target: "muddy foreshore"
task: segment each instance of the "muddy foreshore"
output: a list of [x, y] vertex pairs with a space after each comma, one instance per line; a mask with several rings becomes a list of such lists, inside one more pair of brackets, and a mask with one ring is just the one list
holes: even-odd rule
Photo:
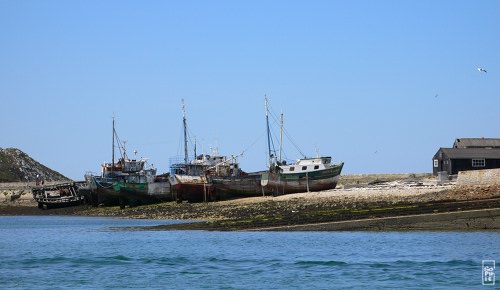
[[279, 231], [384, 230], [500, 230], [500, 188], [496, 186], [445, 186], [431, 185], [420, 182], [396, 182], [374, 182], [361, 186], [355, 185], [327, 191], [284, 195], [275, 197], [257, 197], [209, 203], [179, 203], [171, 202], [121, 209], [117, 207], [94, 207], [82, 206], [41, 210], [37, 208], [36, 204], [0, 205], [0, 215], [66, 215], [99, 216], [129, 218], [191, 220], [196, 222], [141, 228], [148, 230], [207, 230], [230, 231], [268, 230]]

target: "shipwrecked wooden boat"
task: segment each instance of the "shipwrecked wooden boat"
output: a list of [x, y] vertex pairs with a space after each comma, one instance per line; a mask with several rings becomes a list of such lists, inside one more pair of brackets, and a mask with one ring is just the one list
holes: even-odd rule
[[202, 154], [197, 156], [195, 160], [187, 163], [176, 163], [171, 166], [170, 182], [177, 201], [190, 201], [188, 202], [213, 201], [223, 199], [228, 199], [225, 195], [219, 195], [217, 191], [219, 184], [216, 184], [216, 180], [227, 178], [237, 178], [240, 171], [235, 157], [227, 158], [227, 156], [219, 155], [217, 148], [211, 150], [211, 154]]
[[225, 177], [215, 177], [211, 179], [214, 185], [217, 199], [222, 200], [249, 197], [272, 195], [278, 195], [305, 192], [327, 190], [335, 188], [338, 182], [343, 164], [331, 164], [331, 157], [319, 157], [317, 158], [306, 158], [297, 160], [295, 163], [288, 165], [281, 163], [273, 164], [268, 171], [245, 173], [237, 176]]
[[218, 198], [223, 199], [268, 195], [277, 195], [304, 192], [326, 190], [335, 188], [339, 179], [344, 163], [336, 164], [332, 164], [332, 156], [319, 156], [312, 158], [305, 157], [293, 162], [288, 162], [282, 158], [283, 115], [282, 113], [279, 121], [280, 125], [279, 153], [273, 145], [278, 142], [273, 142], [269, 120], [270, 111], [267, 96], [265, 101], [267, 140], [269, 170], [250, 173], [239, 172], [238, 174], [226, 177], [214, 177], [212, 178], [216, 193]]
[[38, 203], [38, 208], [43, 209], [72, 206], [79, 205], [83, 204], [86, 200], [90, 200], [90, 196], [89, 196], [87, 191], [84, 190], [85, 182], [68, 182], [52, 185], [36, 186], [32, 188], [33, 199]]
[[327, 190], [335, 188], [338, 182], [344, 163], [336, 164], [331, 164], [331, 157], [319, 157], [317, 158], [305, 158], [297, 160], [294, 164], [288, 165], [277, 163], [270, 168], [269, 172], [262, 175], [261, 185], [276, 194], [284, 194]]
[[[283, 113], [279, 119], [280, 126], [280, 143], [279, 153], [276, 152], [270, 131], [269, 117], [270, 113], [268, 100], [265, 96], [265, 105], [268, 142], [269, 169], [267, 173], [262, 174], [261, 186], [275, 194], [284, 194], [326, 190], [336, 188], [344, 163], [336, 164], [332, 164], [332, 156], [318, 156], [314, 158], [309, 158], [305, 157], [297, 160], [296, 162], [289, 164], [282, 158]], [[301, 151], [297, 148], [300, 153]]]
[[[114, 118], [113, 120], [112, 157], [111, 163], [104, 163], [101, 167], [101, 174], [99, 175], [88, 173], [84, 176], [89, 188], [98, 196], [94, 205], [119, 205], [123, 209], [126, 205], [133, 206], [143, 204], [155, 203], [172, 200], [170, 185], [168, 178], [168, 174], [156, 176], [156, 169], [152, 166], [147, 166], [147, 159], [143, 158], [137, 159], [131, 159], [127, 156], [126, 149], [116, 134]], [[121, 151], [121, 156], [115, 163], [115, 139]]]
[[[194, 146], [194, 160], [189, 160], [187, 133], [187, 123], [184, 102], [182, 98], [182, 117], [184, 152], [184, 160], [179, 160], [180, 158], [171, 159], [170, 174], [169, 179], [173, 195], [177, 202], [186, 201], [192, 202], [211, 201], [217, 200], [209, 172], [211, 168], [227, 158], [220, 156], [214, 152], [210, 155], [204, 154], [196, 155], [196, 143]], [[211, 172], [220, 172], [221, 167], [216, 166], [215, 170]]]
[[230, 176], [221, 176], [213, 177], [212, 180], [215, 188], [217, 199], [222, 200], [235, 199], [240, 198], [261, 196], [270, 194], [273, 192], [268, 188], [261, 186], [262, 173], [263, 175], [267, 171], [253, 172], [248, 173], [240, 171]]
[[172, 200], [168, 175], [160, 176], [156, 176], [156, 168], [146, 168], [144, 159], [137, 160], [133, 159], [128, 159], [125, 154], [125, 158], [121, 158], [112, 166], [108, 163], [102, 164], [102, 172], [100, 176], [92, 174], [86, 174], [85, 178], [88, 185], [91, 190], [96, 193], [97, 197], [95, 205], [104, 205], [109, 206], [118, 205], [122, 208], [127, 205], [132, 206], [168, 201]]

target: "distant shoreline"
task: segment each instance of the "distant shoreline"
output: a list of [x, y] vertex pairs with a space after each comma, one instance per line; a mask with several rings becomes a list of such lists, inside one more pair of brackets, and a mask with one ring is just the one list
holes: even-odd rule
[[33, 201], [26, 198], [24, 202], [13, 206], [6, 202], [0, 203], [0, 215], [73, 215], [148, 219], [197, 220], [202, 222], [185, 223], [141, 228], [143, 230], [200, 230], [223, 231], [332, 231], [361, 230], [378, 231], [405, 230], [496, 231], [500, 230], [500, 185], [474, 186], [437, 185], [435, 179], [427, 174], [420, 175], [408, 174], [401, 179], [402, 175], [393, 175], [390, 181], [387, 175], [370, 175], [348, 176], [339, 188], [327, 191], [249, 198], [207, 203], [179, 203], [171, 202], [121, 209], [117, 207], [98, 207], [82, 206], [39, 210]]

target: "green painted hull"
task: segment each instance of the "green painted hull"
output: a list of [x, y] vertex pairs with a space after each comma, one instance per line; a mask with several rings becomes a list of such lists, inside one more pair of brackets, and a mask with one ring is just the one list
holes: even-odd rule
[[289, 173], [287, 174], [271, 172], [263, 175], [262, 180], [266, 190], [272, 191], [276, 194], [285, 194], [312, 191], [319, 191], [333, 189], [335, 188], [339, 179], [344, 164], [342, 163], [326, 169], [308, 172], [294, 173]]
[[213, 182], [215, 189], [218, 198], [222, 200], [246, 197], [251, 197], [274, 194], [285, 194], [302, 192], [327, 190], [335, 188], [339, 179], [344, 164], [342, 163], [323, 170], [319, 170], [306, 173], [299, 173], [283, 174], [268, 172], [261, 172], [247, 176], [234, 178], [234, 177], [221, 178], [219, 177], [214, 177]]
[[98, 203], [102, 203], [106, 205], [120, 205], [127, 204], [131, 205], [162, 202], [167, 201], [171, 201], [173, 200], [170, 188], [170, 182], [138, 183], [127, 183], [123, 181], [118, 181], [111, 183], [100, 183], [96, 190], [98, 198]]

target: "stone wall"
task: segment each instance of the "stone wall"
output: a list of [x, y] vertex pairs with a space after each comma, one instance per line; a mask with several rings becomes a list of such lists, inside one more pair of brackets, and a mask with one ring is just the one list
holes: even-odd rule
[[408, 181], [411, 180], [415, 180], [434, 179], [432, 173], [403, 173], [401, 174], [345, 174], [341, 175], [339, 183], [342, 185], [361, 184], [367, 184], [373, 182], [381, 181], [385, 182], [400, 181], [404, 180]]
[[27, 206], [35, 204], [36, 206], [36, 203], [33, 198], [32, 194], [31, 189], [27, 188], [28, 189], [0, 189], [0, 206], [6, 206], [4, 205], [13, 206], [18, 206], [16, 205], [23, 206], [21, 205]]
[[487, 169], [483, 170], [463, 171], [458, 173], [457, 185], [464, 185], [466, 186], [471, 185], [482, 186], [495, 185], [500, 186], [500, 169]]
[[[13, 182], [9, 183], [0, 183], [0, 206], [32, 206], [37, 204], [34, 200], [32, 194], [31, 188], [35, 186], [35, 182]], [[45, 185], [53, 185], [62, 182], [60, 181], [54, 181], [50, 182], [45, 182]]]

